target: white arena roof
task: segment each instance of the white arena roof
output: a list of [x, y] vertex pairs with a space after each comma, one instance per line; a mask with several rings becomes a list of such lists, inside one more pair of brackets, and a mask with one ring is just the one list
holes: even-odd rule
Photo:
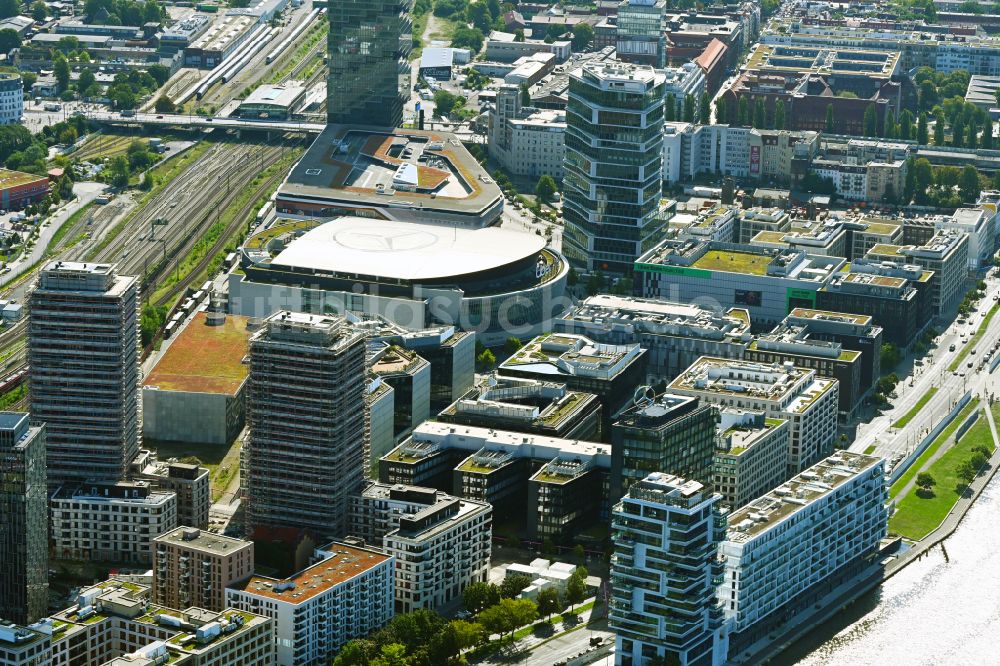
[[495, 269], [535, 255], [545, 247], [544, 239], [535, 234], [492, 227], [471, 229], [347, 216], [320, 225], [293, 241], [272, 260], [272, 265], [415, 281], [445, 278]]

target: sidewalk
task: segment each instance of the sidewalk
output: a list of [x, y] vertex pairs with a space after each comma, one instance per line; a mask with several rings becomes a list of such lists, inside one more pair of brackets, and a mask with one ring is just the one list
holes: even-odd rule
[[[551, 625], [544, 624], [545, 618], [540, 618], [533, 623], [518, 629], [514, 635], [528, 628], [529, 634], [512, 640], [508, 637], [503, 646], [491, 654], [471, 663], [488, 664], [508, 662], [517, 654], [520, 658], [540, 646], [586, 626], [590, 623], [595, 610], [596, 597], [589, 597], [576, 607], [580, 608], [591, 604], [589, 608], [571, 616], [569, 607], [562, 612], [562, 620], [553, 620]], [[494, 634], [489, 637], [489, 641], [496, 641], [500, 638], [499, 634]], [[598, 609], [597, 619], [603, 615], [603, 606]]]

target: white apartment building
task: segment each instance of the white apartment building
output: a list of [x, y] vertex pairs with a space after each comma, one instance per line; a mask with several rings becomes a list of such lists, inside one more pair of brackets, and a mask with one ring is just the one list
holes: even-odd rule
[[454, 497], [430, 488], [373, 483], [360, 494], [350, 497], [349, 533], [379, 546], [396, 559], [395, 576], [395, 611], [402, 613], [422, 608], [437, 609], [460, 597], [467, 584], [488, 581], [492, 533], [492, 508], [488, 503]]
[[667, 386], [667, 392], [698, 397], [708, 403], [723, 407], [764, 412], [766, 417], [788, 421], [790, 433], [787, 459], [788, 475], [794, 474], [822, 459], [832, 451], [837, 427], [839, 385], [838, 380], [818, 377], [815, 370], [796, 367], [792, 363], [772, 364], [702, 357]]
[[[838, 585], [841, 575], [848, 580], [877, 556], [880, 541], [887, 533], [887, 491], [884, 459], [840, 451], [730, 515], [728, 532], [719, 550], [724, 566], [724, 580], [718, 591], [734, 634], [733, 643], [747, 644], [763, 636], [784, 615], [795, 612], [796, 606], [815, 603], [813, 599], [799, 597], [813, 586], [824, 581]], [[816, 594], [817, 598], [830, 591], [828, 586]]]
[[968, 267], [970, 271], [977, 271], [989, 265], [996, 247], [997, 235], [995, 220], [995, 214], [991, 208], [983, 207], [975, 208], [958, 208], [950, 218], [945, 218], [935, 222], [935, 228], [939, 230], [945, 229], [958, 231], [966, 234], [968, 238]]
[[717, 549], [724, 533], [724, 522], [717, 509], [721, 496], [707, 493], [701, 483], [657, 472], [632, 485], [613, 511], [612, 532], [614, 547], [610, 568], [611, 592], [607, 622], [616, 634], [615, 666], [643, 666], [656, 657], [681, 666], [720, 666], [727, 660], [728, 638], [723, 628], [723, 613], [717, 600], [714, 579], [721, 575], [721, 565], [717, 558]]
[[98, 561], [129, 562], [151, 565], [153, 557], [153, 539], [177, 527], [177, 501], [175, 493], [155, 490], [145, 481], [128, 482], [93, 482], [61, 486], [50, 500], [52, 552], [55, 558]]
[[934, 272], [931, 287], [932, 312], [939, 317], [958, 306], [966, 292], [969, 270], [970, 235], [959, 228], [939, 228], [923, 246], [879, 244], [871, 248], [865, 258], [878, 262], [888, 261], [897, 264], [916, 265], [926, 270]]
[[24, 101], [24, 91], [22, 79], [18, 73], [2, 73], [0, 77], [0, 124], [4, 125], [20, 123], [23, 115]]
[[362, 637], [386, 624], [393, 617], [395, 558], [380, 551], [338, 542], [334, 542], [314, 552], [315, 563], [290, 577], [282, 580], [261, 576], [254, 576], [244, 583], [227, 590], [227, 606], [271, 618], [275, 623], [276, 661], [272, 662], [278, 666], [297, 666], [329, 663], [340, 648], [352, 639]]
[[49, 666], [51, 662], [51, 642], [49, 638], [44, 632], [38, 631], [37, 627], [25, 627], [10, 623], [0, 623], [0, 666]]
[[672, 95], [675, 104], [674, 119], [683, 120], [684, 103], [687, 96], [691, 95], [694, 101], [694, 121], [698, 119], [700, 110], [701, 98], [706, 89], [706, 78], [704, 72], [700, 66], [693, 62], [688, 62], [676, 67], [667, 67], [659, 71], [665, 75], [664, 94], [665, 101]]
[[546, 174], [561, 181], [563, 175], [563, 162], [565, 151], [566, 111], [538, 109], [522, 106], [520, 90], [517, 85], [503, 84], [498, 91], [496, 108], [490, 117], [489, 154], [502, 165], [505, 171], [516, 175], [536, 178]]

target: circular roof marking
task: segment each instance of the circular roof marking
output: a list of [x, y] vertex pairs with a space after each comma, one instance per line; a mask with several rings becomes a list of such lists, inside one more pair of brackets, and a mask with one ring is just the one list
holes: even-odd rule
[[433, 245], [439, 241], [437, 234], [424, 230], [373, 229], [362, 227], [354, 227], [333, 233], [333, 240], [338, 244], [349, 249], [366, 252], [399, 252], [419, 250]]

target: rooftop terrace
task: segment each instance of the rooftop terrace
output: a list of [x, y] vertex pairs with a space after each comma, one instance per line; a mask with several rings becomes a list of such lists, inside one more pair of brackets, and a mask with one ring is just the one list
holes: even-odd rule
[[235, 395], [248, 376], [248, 368], [242, 362], [247, 353], [250, 333], [247, 327], [249, 318], [236, 315], [225, 315], [225, 321], [220, 325], [207, 325], [209, 313], [198, 312], [188, 326], [177, 335], [143, 383], [144, 388], [153, 388], [170, 391]]

